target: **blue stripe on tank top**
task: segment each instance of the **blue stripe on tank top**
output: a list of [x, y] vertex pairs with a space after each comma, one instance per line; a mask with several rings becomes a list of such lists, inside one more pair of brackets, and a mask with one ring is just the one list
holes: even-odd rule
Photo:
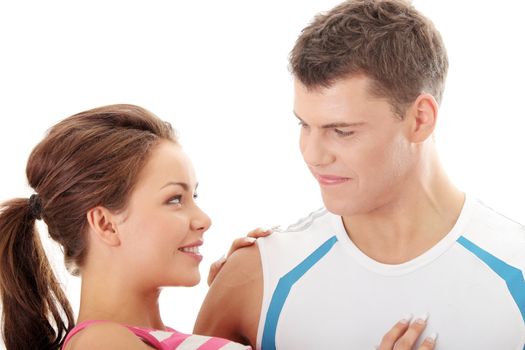
[[469, 240], [462, 236], [460, 236], [457, 241], [459, 243], [479, 258], [491, 269], [504, 280], [511, 295], [517, 305], [525, 323], [525, 280], [522, 271], [504, 262], [481, 248]]
[[266, 317], [261, 344], [263, 350], [276, 350], [275, 339], [277, 325], [281, 311], [293, 285], [310, 269], [328, 253], [337, 241], [336, 236], [332, 236], [299, 264], [285, 275], [279, 279], [279, 281], [272, 296]]

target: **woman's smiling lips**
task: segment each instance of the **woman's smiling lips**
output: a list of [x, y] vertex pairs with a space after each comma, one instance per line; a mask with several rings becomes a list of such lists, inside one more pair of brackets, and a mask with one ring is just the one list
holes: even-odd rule
[[196, 259], [200, 262], [203, 258], [199, 251], [199, 248], [203, 243], [202, 239], [198, 241], [194, 242], [179, 248], [177, 249], [180, 251], [186, 254], [191, 256]]
[[333, 175], [330, 175], [314, 174], [316, 178], [321, 185], [338, 185], [348, 181], [352, 179], [350, 178]]

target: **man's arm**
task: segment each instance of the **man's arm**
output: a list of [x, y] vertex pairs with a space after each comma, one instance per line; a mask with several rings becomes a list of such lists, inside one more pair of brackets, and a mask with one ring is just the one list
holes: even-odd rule
[[263, 281], [260, 254], [256, 244], [236, 251], [231, 255], [214, 280], [202, 305], [193, 332], [199, 334], [220, 337], [243, 343], [248, 343], [255, 349], [263, 292]]

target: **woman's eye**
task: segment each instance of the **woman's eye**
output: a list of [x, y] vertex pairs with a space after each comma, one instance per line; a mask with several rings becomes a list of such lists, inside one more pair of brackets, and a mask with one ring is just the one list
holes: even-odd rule
[[196, 199], [200, 196], [196, 193], [193, 194], [193, 199]]
[[169, 199], [167, 203], [169, 204], [180, 205], [182, 202], [182, 197], [180, 194]]
[[299, 121], [298, 124], [301, 128], [307, 128], [308, 126], [305, 122], [301, 121]]
[[350, 136], [354, 134], [354, 131], [345, 131], [338, 129], [334, 129], [334, 132], [339, 136], [343, 137]]

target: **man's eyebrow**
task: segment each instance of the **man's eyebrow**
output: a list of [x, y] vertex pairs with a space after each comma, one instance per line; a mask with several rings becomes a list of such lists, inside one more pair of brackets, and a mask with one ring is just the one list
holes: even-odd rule
[[[336, 123], [331, 123], [320, 126], [324, 129], [335, 128], [355, 127], [361, 126], [366, 124], [366, 122], [357, 122], [353, 123], [341, 122], [334, 122]], [[308, 125], [308, 124], [303, 121], [294, 111], [293, 113], [298, 120], [303, 124]]]

